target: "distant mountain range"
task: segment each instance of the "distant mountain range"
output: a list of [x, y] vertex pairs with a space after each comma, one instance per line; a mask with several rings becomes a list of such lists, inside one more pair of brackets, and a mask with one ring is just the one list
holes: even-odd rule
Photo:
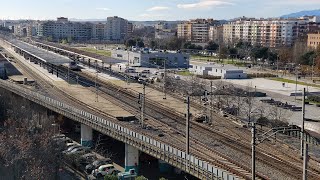
[[316, 10], [309, 10], [297, 12], [281, 16], [283, 18], [296, 18], [304, 16], [320, 16], [320, 9]]

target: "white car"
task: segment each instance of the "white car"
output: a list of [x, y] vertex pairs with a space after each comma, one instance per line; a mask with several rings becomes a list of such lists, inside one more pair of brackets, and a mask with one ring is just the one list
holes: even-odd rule
[[116, 169], [115, 168], [112, 164], [108, 164], [106, 165], [102, 165], [98, 168], [92, 171], [92, 174], [96, 177], [104, 177], [102, 176], [113, 174], [113, 173]]

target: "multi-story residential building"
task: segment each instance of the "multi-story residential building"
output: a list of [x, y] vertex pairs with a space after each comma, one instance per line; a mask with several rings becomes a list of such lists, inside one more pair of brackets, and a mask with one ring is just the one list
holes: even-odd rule
[[170, 27], [168, 23], [164, 22], [161, 22], [155, 25], [155, 38], [158, 39], [166, 39], [171, 38], [175, 36], [176, 36], [176, 30]]
[[38, 36], [43, 37], [50, 37], [54, 40], [68, 39], [84, 41], [82, 40], [90, 40], [92, 35], [92, 25], [93, 24], [89, 23], [71, 22], [66, 19], [68, 18], [58, 18], [57, 21], [50, 21], [39, 23], [38, 28]]
[[307, 43], [308, 47], [316, 49], [317, 48], [320, 46], [320, 31], [316, 33], [310, 33], [308, 34], [308, 38]]
[[127, 37], [130, 37], [132, 35], [134, 27], [133, 24], [134, 23], [128, 22], [127, 29]]
[[[17, 35], [20, 34], [20, 36], [32, 36], [36, 35], [40, 37], [51, 38], [56, 41], [64, 39], [81, 41], [92, 40], [106, 41], [121, 42], [127, 37], [131, 35], [133, 30], [133, 25], [126, 20], [115, 16], [115, 17], [107, 17], [107, 23], [72, 22], [68, 21], [68, 18], [61, 17], [57, 18], [57, 21], [46, 21], [37, 23], [31, 27], [27, 26], [25, 32], [17, 25]], [[34, 33], [36, 30], [36, 34]]]
[[106, 38], [106, 40], [111, 41], [119, 42], [123, 41], [128, 34], [128, 21], [124, 19], [117, 16], [113, 16], [115, 17], [108, 17], [107, 20]]
[[249, 42], [253, 45], [260, 45], [270, 47], [287, 46], [291, 46], [294, 42], [296, 38], [305, 34], [312, 29], [316, 29], [316, 26], [313, 25], [317, 19], [308, 17], [302, 17], [304, 18], [290, 19], [248, 19], [244, 18], [236, 20], [224, 25], [223, 30], [223, 37], [224, 43], [229, 44], [233, 44], [239, 41]]
[[170, 27], [168, 23], [166, 22], [159, 22], [159, 23], [155, 25], [155, 29], [158, 30], [163, 30], [170, 29]]
[[177, 34], [178, 38], [180, 38], [184, 39], [188, 41], [192, 41], [192, 24], [188, 22], [185, 23], [179, 24], [178, 23], [177, 30]]
[[204, 43], [208, 42], [209, 38], [209, 24], [204, 22], [198, 21], [191, 21], [192, 25], [191, 32], [192, 42], [200, 43]]
[[227, 24], [223, 25], [223, 42], [226, 44], [230, 44], [234, 41], [235, 37], [235, 26], [232, 25], [234, 24]]
[[195, 43], [207, 43], [209, 40], [209, 27], [212, 26], [220, 24], [220, 22], [212, 19], [194, 19], [196, 20], [191, 20], [187, 22], [184, 22], [180, 24], [178, 24], [177, 30], [177, 34], [179, 38], [182, 38]]
[[212, 41], [216, 42], [217, 43], [222, 43], [223, 39], [223, 26], [219, 25], [221, 26], [210, 26], [209, 29], [209, 40]]
[[98, 24], [93, 24], [92, 27], [92, 35], [91, 39], [94, 40], [104, 40], [107, 27], [106, 24], [102, 23], [96, 23]]

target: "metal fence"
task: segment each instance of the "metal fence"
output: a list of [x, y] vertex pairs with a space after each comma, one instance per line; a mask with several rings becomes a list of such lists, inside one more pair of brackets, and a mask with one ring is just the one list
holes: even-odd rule
[[186, 154], [185, 152], [154, 139], [133, 131], [108, 120], [98, 117], [87, 112], [80, 110], [35, 92], [12, 83], [0, 79], [0, 87], [1, 87], [46, 107], [71, 119], [78, 121], [106, 134], [117, 139], [133, 146], [144, 152], [156, 157], [182, 170], [202, 179], [221, 179], [236, 180], [241, 178], [225, 170], [221, 169], [206, 162], [195, 156]]

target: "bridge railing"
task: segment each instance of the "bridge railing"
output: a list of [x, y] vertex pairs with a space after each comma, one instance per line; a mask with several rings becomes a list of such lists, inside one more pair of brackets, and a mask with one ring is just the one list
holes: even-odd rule
[[231, 173], [216, 166], [210, 164], [193, 155], [188, 155], [182, 150], [178, 149], [142, 134], [138, 133], [111, 121], [101, 118], [89, 113], [70, 106], [48, 97], [41, 94], [4, 80], [0, 80], [0, 87], [6, 89], [34, 102], [44, 106], [71, 119], [75, 120], [90, 126], [93, 128], [119, 140], [136, 147], [137, 148], [168, 163], [193, 175], [202, 179], [221, 179], [236, 180], [240, 178]]

